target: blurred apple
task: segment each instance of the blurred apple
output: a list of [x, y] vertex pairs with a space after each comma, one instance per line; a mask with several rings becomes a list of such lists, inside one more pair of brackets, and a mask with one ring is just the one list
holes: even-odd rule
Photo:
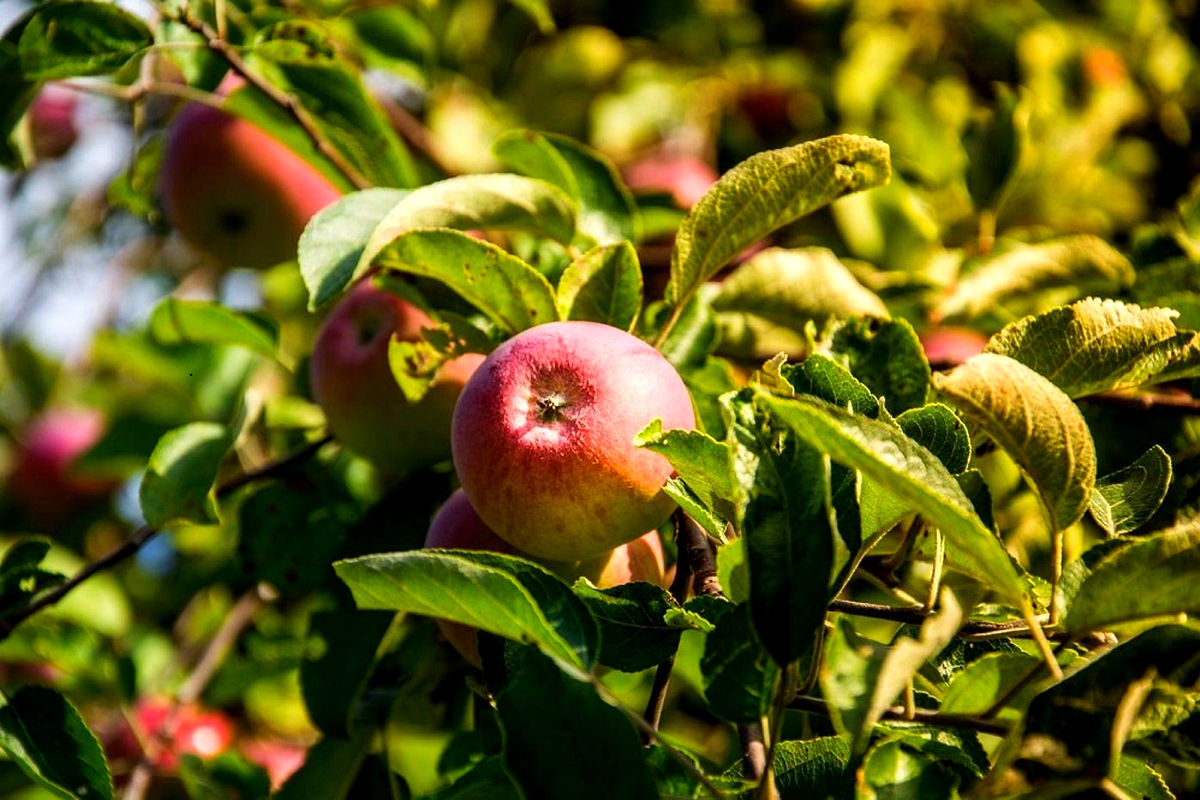
[[432, 320], [416, 306], [366, 281], [360, 282], [332, 311], [317, 334], [310, 366], [310, 378], [314, 398], [324, 411], [331, 432], [350, 451], [371, 462], [386, 475], [397, 476], [450, 459], [450, 427], [455, 404], [464, 384], [484, 357], [477, 354], [464, 355], [445, 364], [425, 396], [415, 404], [408, 401], [393, 376], [388, 357], [389, 343], [393, 336], [403, 341], [417, 341], [423, 328], [435, 326]]
[[[264, 268], [295, 258], [298, 239], [311, 216], [340, 197], [341, 190], [289, 148], [248, 121], [201, 103], [189, 103], [177, 114], [168, 127], [157, 189], [168, 221], [188, 243], [226, 267]], [[239, 86], [239, 80], [227, 80], [220, 89], [227, 94]]]
[[34, 155], [39, 159], [54, 159], [65, 155], [75, 143], [79, 133], [76, 121], [78, 99], [75, 92], [52, 82], [41, 89], [28, 110], [29, 131]]
[[947, 369], [962, 363], [971, 357], [983, 351], [989, 340], [986, 334], [970, 328], [951, 326], [937, 326], [926, 331], [919, 336], [928, 361], [933, 369]]
[[308, 748], [300, 744], [268, 739], [250, 739], [242, 742], [239, 747], [246, 758], [264, 768], [268, 774], [273, 791], [279, 789], [288, 778], [304, 763]]
[[143, 697], [136, 702], [130, 720], [123, 720], [100, 733], [107, 759], [114, 765], [114, 771], [136, 764], [143, 756], [143, 746], [150, 750], [152, 764], [156, 770], [166, 773], [175, 771], [183, 754], [192, 753], [206, 760], [231, 748], [235, 737], [235, 728], [231, 719], [222, 712], [204, 708], [196, 704], [185, 704], [177, 707], [172, 718], [172, 704], [167, 698]]
[[115, 489], [116, 483], [109, 479], [80, 475], [72, 470], [72, 462], [101, 439], [106, 425], [103, 414], [99, 410], [66, 406], [47, 409], [30, 421], [21, 433], [13, 466], [8, 479], [8, 492], [13, 504], [34, 528], [45, 531], [62, 525], [89, 505]]
[[[521, 552], [495, 534], [477, 514], [462, 489], [458, 489], [447, 499], [432, 521], [424, 545], [428, 548], [441, 548], [475, 550], [518, 556], [541, 564], [570, 584], [580, 577], [586, 577], [601, 589], [643, 580], [666, 588], [667, 582], [662, 544], [657, 531], [650, 531], [641, 537], [587, 562], [579, 563], [545, 561]], [[465, 624], [438, 619], [437, 625], [447, 640], [470, 664], [480, 667], [475, 628]]]
[[655, 153], [644, 157], [628, 165], [624, 175], [627, 185], [636, 192], [660, 192], [669, 193], [681, 208], [688, 209], [698, 201], [719, 177], [715, 169], [703, 159], [692, 156]]

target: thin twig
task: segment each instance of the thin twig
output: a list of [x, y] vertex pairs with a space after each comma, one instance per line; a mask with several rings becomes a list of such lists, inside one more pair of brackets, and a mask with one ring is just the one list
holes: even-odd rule
[[[963, 728], [998, 736], [1006, 736], [1010, 731], [1010, 725], [971, 715], [947, 713], [919, 708], [913, 710], [911, 719], [906, 718], [907, 712], [904, 706], [894, 706], [885, 710], [881, 719], [890, 721], [911, 722], [938, 727]], [[825, 699], [808, 696], [801, 696], [794, 699], [789, 705], [790, 709], [830, 716], [831, 712]]]
[[[8, 638], [19, 624], [40, 611], [59, 602], [82, 583], [136, 554], [143, 546], [161, 531], [158, 527], [144, 525], [135, 531], [128, 540], [84, 567], [70, 579], [34, 599], [0, 620], [0, 642]], [[217, 497], [223, 497], [252, 482], [278, 476], [314, 455], [322, 447], [333, 439], [327, 435], [276, 461], [270, 462], [259, 468], [234, 477], [220, 484], [215, 491]]]
[[180, 709], [197, 701], [224, 661], [233, 645], [268, 599], [257, 587], [243, 595], [231, 610], [214, 636], [207, 644], [188, 676], [175, 694], [164, 720], [152, 734], [132, 772], [123, 794], [123, 800], [141, 800], [146, 796], [153, 778], [156, 757], [171, 745], [170, 739], [175, 720]]
[[457, 175], [458, 171], [445, 162], [437, 151], [432, 134], [426, 126], [402, 104], [384, 96], [376, 96], [376, 100], [387, 115], [392, 126], [413, 150], [417, 152], [440, 172], [449, 177]]
[[[651, 731], [657, 731], [660, 725], [675, 659], [674, 652], [667, 659], [658, 665], [643, 717]], [[676, 571], [670, 588], [670, 592], [675, 602], [682, 606], [687, 599], [691, 577], [691, 568], [690, 559], [682, 556], [684, 552], [682, 531], [683, 525], [681, 518], [685, 516], [682, 510], [677, 510], [673, 516], [673, 524], [677, 546]], [[649, 736], [647, 743], [653, 741], [653, 736]]]
[[[829, 610], [852, 615], [916, 625], [921, 625], [927, 618], [930, 613], [921, 606], [900, 607], [838, 599], [834, 599], [829, 605]], [[1031, 632], [1027, 621], [999, 622], [992, 622], [980, 620], [968, 620], [959, 628], [958, 635], [967, 636], [1027, 635]], [[1065, 633], [1051, 632], [1046, 635], [1058, 640], [1067, 637]]]
[[310, 114], [294, 97], [282, 91], [250, 69], [235, 47], [227, 42], [204, 21], [194, 17], [185, 6], [176, 13], [175, 18], [188, 29], [204, 38], [209, 49], [222, 57], [238, 75], [280, 107], [302, 128], [318, 151], [327, 159], [358, 189], [370, 188], [373, 184], [336, 149], [322, 133]]

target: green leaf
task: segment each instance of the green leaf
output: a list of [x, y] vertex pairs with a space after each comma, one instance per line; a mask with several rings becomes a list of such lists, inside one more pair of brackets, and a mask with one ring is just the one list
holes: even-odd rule
[[446, 285], [482, 312], [500, 328], [511, 334], [559, 318], [553, 289], [545, 277], [530, 265], [496, 246], [453, 229], [413, 231], [397, 239], [379, 256], [378, 261], [384, 267], [436, 279]]
[[216, 512], [213, 489], [218, 470], [233, 442], [233, 436], [224, 425], [210, 422], [194, 422], [172, 430], [161, 437], [148, 462], [140, 488], [141, 511], [148, 524], [159, 528], [175, 520], [201, 522], [213, 518]]
[[290, 776], [273, 798], [277, 800], [310, 800], [317, 797], [326, 800], [342, 800], [347, 797], [365, 758], [371, 747], [373, 737], [367, 731], [350, 740], [327, 737], [323, 737], [308, 749], [304, 762], [298, 770]]
[[887, 144], [863, 136], [837, 135], [786, 148], [758, 153], [727, 172], [694, 206], [679, 227], [672, 256], [671, 272], [665, 296], [669, 305], [684, 307], [698, 288], [738, 253], [775, 230], [843, 196], [887, 183], [891, 169]]
[[1180, 625], [1167, 625], [1146, 631], [1110, 649], [1034, 698], [1026, 714], [1021, 755], [1039, 772], [1047, 767], [1039, 757], [1048, 757], [1056, 772], [1065, 776], [1095, 776], [1098, 768], [1110, 775], [1117, 773], [1119, 753], [1126, 742], [1139, 746], [1155, 733], [1165, 732], [1189, 718], [1196, 704], [1194, 686], [1200, 677], [1200, 630]]
[[1020, 165], [1022, 153], [1027, 145], [1030, 113], [1029, 103], [1022, 103], [1020, 96], [1001, 85], [997, 85], [998, 90], [994, 106], [988, 113], [975, 119], [964, 134], [963, 142], [969, 158], [966, 180], [968, 191], [977, 209], [994, 211], [1001, 207]]
[[453, 228], [461, 230], [521, 230], [544, 235], [563, 244], [570, 244], [575, 232], [575, 209], [571, 198], [559, 189], [543, 181], [510, 174], [477, 174], [451, 178], [419, 188], [404, 198], [386, 215], [373, 232], [365, 247], [353, 277], [365, 273], [382, 253], [399, 237], [409, 231], [431, 228]]
[[1096, 453], [1090, 431], [1081, 413], [1070, 398], [1045, 378], [1027, 367], [1005, 356], [985, 353], [973, 357], [952, 371], [934, 376], [935, 388], [955, 405], [967, 419], [990, 437], [1012, 457], [1033, 484], [1041, 499], [1054, 531], [1061, 531], [1078, 521], [1087, 509], [1096, 478]]
[[39, 686], [28, 686], [17, 691], [0, 710], [0, 746], [28, 777], [56, 798], [95, 798], [110, 800], [113, 796], [112, 780], [100, 744], [70, 702], [58, 692]]
[[1134, 278], [1133, 268], [1127, 259], [1104, 240], [1092, 235], [1075, 235], [1040, 244], [1020, 245], [990, 258], [957, 283], [953, 291], [940, 302], [934, 314], [937, 319], [956, 317], [972, 318], [990, 311], [1006, 302], [1057, 287], [1085, 287], [1112, 289], [1132, 283]]
[[[982, 714], [1007, 695], [1018, 682], [1025, 680], [1042, 662], [1036, 657], [1023, 652], [997, 652], [987, 654], [970, 663], [952, 679], [942, 698], [941, 711], [948, 713], [970, 715]], [[1031, 685], [1027, 690], [1008, 700], [998, 714], [1001, 719], [1015, 717], [1037, 691], [1036, 685]]]
[[228, 750], [206, 760], [193, 753], [183, 753], [179, 762], [179, 773], [188, 797], [194, 800], [223, 800], [233, 796], [241, 800], [267, 800], [271, 792], [270, 778], [265, 769], [234, 750]]
[[1082, 583], [1070, 602], [1064, 622], [1065, 629], [1073, 633], [1110, 629], [1115, 626], [1185, 614], [1200, 614], [1200, 593], [1195, 592], [1200, 576], [1200, 524], [1191, 522], [1152, 536], [1137, 540], [1101, 559]]
[[309, 292], [309, 309], [313, 311], [335, 297], [351, 282], [370, 236], [388, 214], [409, 192], [401, 189], [375, 188], [348, 194], [320, 211], [309, 222], [299, 240], [298, 255], [300, 270]]
[[383, 112], [371, 97], [363, 82], [361, 72], [341, 56], [336, 45], [317, 24], [297, 19], [291, 19], [271, 26], [260, 33], [257, 42], [244, 56], [251, 65], [268, 76], [272, 83], [298, 101], [328, 143], [372, 185], [405, 188], [417, 186], [420, 180], [412, 157]]
[[374, 555], [336, 562], [334, 568], [340, 578], [349, 586], [359, 608], [407, 611], [466, 624], [516, 641], [536, 644], [551, 656], [573, 666], [588, 669], [596, 659], [598, 632], [587, 607], [555, 575], [523, 559], [476, 551], [424, 550]]
[[275, 357], [278, 343], [278, 331], [275, 322], [266, 315], [237, 311], [212, 301], [195, 301], [166, 297], [153, 309], [148, 324], [149, 331], [158, 342], [165, 345], [188, 343], [198, 343], [241, 346], [269, 357]]
[[567, 268], [558, 282], [557, 299], [560, 317], [564, 319], [593, 321], [607, 324], [632, 332], [640, 312], [643, 294], [642, 274], [635, 249], [627, 242], [620, 242], [615, 244], [595, 247], [572, 262]]
[[970, 436], [964, 423], [949, 407], [934, 403], [919, 408], [909, 409], [895, 419], [904, 433], [936, 455], [950, 473], [956, 475], [964, 472], [969, 464], [972, 453]]
[[888, 648], [856, 634], [845, 618], [841, 619], [836, 633], [829, 636], [826, 651], [826, 658], [820, 674], [822, 692], [834, 713], [834, 721], [850, 741], [854, 754], [864, 753], [869, 745], [872, 729], [925, 663], [949, 643], [961, 624], [962, 612], [952, 593], [944, 590], [940, 596], [939, 609], [922, 624], [918, 640], [899, 635]]
[[929, 390], [930, 369], [918, 337], [910, 324], [905, 320], [883, 320], [854, 317], [838, 326], [830, 340], [830, 355], [836, 359], [844, 359], [850, 372], [860, 381], [895, 414], [925, 405]]
[[38, 81], [30, 79], [23, 74], [20, 63], [19, 41], [29, 22], [38, 10], [36, 5], [15, 18], [0, 40], [0, 75], [5, 75], [5, 80], [0, 81], [0, 167], [13, 170], [23, 167], [26, 154], [13, 140], [13, 133], [38, 93], [40, 86]]
[[659, 664], [673, 655], [678, 647], [683, 630], [666, 622], [666, 613], [673, 608], [678, 608], [663, 589], [650, 583], [634, 582], [602, 590], [581, 579], [572, 589], [588, 608], [598, 625], [601, 645], [598, 659], [601, 664], [625, 672], [638, 672]]
[[1095, 521], [1110, 535], [1121, 535], [1132, 532], [1147, 522], [1159, 508], [1166, 496], [1172, 480], [1173, 469], [1170, 457], [1159, 445], [1154, 445], [1129, 466], [1098, 479], [1090, 501], [1089, 508]]
[[535, 22], [541, 34], [546, 35], [553, 34], [556, 30], [556, 26], [548, 4], [543, 0], [509, 0], [515, 6], [520, 9]]
[[1174, 322], [1177, 313], [1167, 308], [1143, 308], [1113, 300], [1089, 298], [1008, 325], [988, 342], [985, 351], [1007, 356], [1022, 363], [1047, 378], [1072, 398], [1141, 385], [1163, 370], [1192, 338], [1192, 334], [1178, 332]]
[[661, 420], [655, 419], [636, 436], [634, 444], [665, 456], [695, 500], [711, 517], [712, 528], [705, 527], [718, 540], [724, 541], [726, 523], [733, 520], [736, 513], [732, 500], [735, 490], [731, 468], [729, 447], [700, 431], [679, 429], [663, 430]]
[[22, 75], [26, 80], [49, 80], [106, 74], [116, 71], [153, 44], [153, 35], [147, 25], [140, 18], [112, 3], [80, 0], [74, 2], [51, 2], [40, 5], [21, 32], [18, 50]]
[[[847, 800], [854, 797], [855, 772], [848, 743], [839, 736], [826, 736], [809, 739], [780, 741], [774, 748], [773, 772], [781, 800], [810, 800], [815, 797], [830, 800]], [[725, 773], [726, 777], [743, 778], [745, 771], [744, 763], [738, 762]]]
[[658, 796], [654, 781], [646, 765], [637, 732], [619, 710], [602, 699], [592, 686], [570, 677], [534, 648], [507, 646], [505, 657], [508, 680], [497, 691], [494, 686], [496, 707], [503, 734], [505, 765], [528, 800], [581, 800], [619, 798], [656, 800]]
[[50, 540], [43, 538], [30, 538], [18, 540], [6, 549], [0, 562], [0, 577], [15, 571], [38, 566], [50, 551], [51, 547]]
[[632, 195], [622, 182], [614, 165], [603, 155], [566, 136], [525, 130], [506, 132], [493, 146], [494, 153], [513, 169], [531, 177], [544, 180], [560, 188], [575, 200], [579, 208], [578, 231], [596, 244], [607, 245], [623, 241], [636, 243], [640, 238], [637, 210]]
[[920, 513], [947, 536], [961, 567], [991, 586], [1016, 605], [1026, 609], [1025, 586], [1002, 543], [983, 525], [955, 479], [935, 456], [890, 424], [855, 415], [810, 397], [778, 398], [759, 391], [756, 401], [797, 435], [828, 454], [836, 461], [858, 470], [880, 484], [909, 508]]
[[395, 615], [387, 611], [332, 610], [312, 613], [309, 624], [309, 637], [317, 637], [323, 642], [324, 650], [318, 658], [307, 658], [300, 664], [300, 683], [309, 719], [326, 735], [350, 739], [352, 716], [374, 664], [377, 650]]
[[451, 785], [428, 796], [425, 800], [523, 800], [522, 796], [513, 784], [512, 779], [504, 769], [502, 757], [498, 756], [491, 756], [480, 761]]
[[744, 453], [739, 455], [746, 495], [740, 526], [749, 569], [751, 617], [758, 639], [779, 666], [784, 667], [811, 651], [824, 626], [826, 608], [833, 595], [834, 550], [837, 526], [830, 493], [830, 464], [826, 455], [802, 439], [782, 436], [783, 427], [764, 415], [737, 414], [730, 422], [732, 438]]
[[735, 723], [759, 722], [772, 701], [772, 693], [779, 671], [774, 662], [754, 636], [747, 603], [734, 605], [717, 620], [715, 630], [707, 635], [701, 663], [705, 695], [711, 712], [722, 719]]
[[1175, 796], [1164, 781], [1161, 775], [1150, 765], [1139, 760], [1122, 755], [1116, 774], [1112, 776], [1115, 783], [1129, 795], [1144, 800], [1175, 800]]
[[[720, 341], [720, 333], [716, 324], [715, 313], [702, 293], [695, 296], [684, 308], [669, 331], [666, 340], [657, 346], [660, 351], [681, 373], [690, 368], [697, 368], [706, 364]], [[670, 309], [660, 301], [649, 306], [644, 317], [642, 338], [652, 340], [655, 334], [660, 332], [670, 317]]]
[[845, 318], [854, 315], [889, 317], [888, 309], [881, 299], [859, 283], [841, 261], [829, 249], [812, 247], [801, 249], [768, 248], [754, 255], [721, 281], [712, 299], [712, 305], [722, 323], [727, 323], [729, 315], [742, 315], [757, 318], [764, 323], [801, 332], [810, 320], [820, 328], [831, 318]]
[[946, 768], [941, 759], [930, 758], [911, 747], [898, 741], [886, 741], [874, 747], [864, 758], [862, 769], [863, 780], [876, 797], [907, 798], [914, 800], [950, 800], [957, 797], [958, 777]]
[[869, 389], [846, 368], [824, 354], [814, 353], [798, 364], [784, 364], [780, 371], [781, 376], [786, 379], [796, 393], [811, 395], [839, 407], [870, 418], [879, 417], [879, 402]]

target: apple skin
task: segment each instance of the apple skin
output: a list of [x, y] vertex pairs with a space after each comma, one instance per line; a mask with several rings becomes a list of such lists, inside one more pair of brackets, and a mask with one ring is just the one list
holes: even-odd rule
[[[663, 587], [667, 585], [664, 554], [658, 532], [653, 530], [590, 561], [578, 564], [546, 561], [539, 562], [565, 581], [572, 582], [579, 577], [586, 577], [602, 589], [637, 581], [646, 581]], [[535, 561], [540, 561], [520, 551], [499, 537], [484, 523], [460, 487], [450, 496], [435, 515], [426, 537], [424, 547], [476, 550], [517, 556]], [[437, 624], [443, 635], [465, 660], [477, 667], [481, 667], [475, 627], [436, 618]]]
[[136, 702], [129, 722], [122, 719], [113, 729], [106, 731], [102, 737], [107, 759], [115, 765], [132, 765], [142, 758], [143, 742], [149, 747], [161, 737], [162, 747], [152, 755], [151, 763], [158, 772], [169, 773], [176, 771], [182, 754], [191, 753], [207, 759], [226, 751], [233, 745], [236, 731], [233, 722], [222, 712], [203, 708], [195, 704], [183, 704], [176, 710], [174, 718], [170, 718], [172, 705], [168, 699], [156, 697], [141, 697]]
[[117, 482], [106, 478], [90, 477], [71, 473], [72, 462], [99, 441], [106, 427], [104, 415], [99, 410], [64, 406], [46, 409], [28, 423], [22, 432], [13, 466], [8, 478], [8, 492], [14, 505], [35, 528], [46, 530], [61, 526], [92, 503], [114, 490]]
[[958, 365], [983, 351], [990, 339], [987, 335], [971, 328], [951, 326], [937, 326], [926, 331], [919, 336], [928, 361], [933, 369], [947, 369]]
[[674, 156], [654, 153], [627, 166], [624, 177], [628, 186], [633, 190], [639, 192], [661, 191], [670, 193], [678, 206], [685, 209], [691, 208], [708, 190], [719, 177], [715, 169], [707, 162], [693, 156]]
[[[189, 103], [177, 114], [168, 127], [158, 182], [159, 196], [168, 221], [184, 240], [225, 267], [265, 268], [295, 258], [298, 239], [311, 216], [340, 197], [341, 191], [289, 148], [248, 121], [203, 104]], [[228, 92], [238, 84], [227, 82], [221, 89]]]
[[78, 139], [79, 131], [76, 122], [78, 99], [75, 92], [62, 86], [51, 83], [42, 88], [30, 106], [28, 112], [30, 138], [34, 155], [39, 159], [56, 159], [66, 154]]
[[310, 379], [314, 397], [324, 411], [331, 432], [348, 450], [373, 463], [384, 475], [397, 476], [450, 459], [450, 426], [455, 403], [465, 382], [485, 357], [478, 354], [466, 354], [445, 364], [424, 397], [414, 405], [408, 401], [394, 379], [387, 354], [392, 336], [404, 341], [418, 340], [422, 329], [436, 324], [418, 308], [367, 281], [361, 282], [334, 308], [318, 332], [310, 365]]
[[519, 333], [493, 351], [466, 384], [455, 409], [452, 430], [454, 464], [467, 497], [487, 525], [511, 545], [538, 558], [571, 562], [590, 560], [663, 524], [677, 505], [661, 490], [673, 470], [665, 457], [634, 445], [636, 434], [657, 417], [666, 429], [694, 429], [695, 417], [689, 392], [673, 366], [653, 347], [621, 329], [594, 322], [568, 321], [544, 324]]

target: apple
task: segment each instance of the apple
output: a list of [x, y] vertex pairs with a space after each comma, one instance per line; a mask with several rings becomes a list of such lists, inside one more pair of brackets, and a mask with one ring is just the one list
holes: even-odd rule
[[130, 721], [122, 720], [102, 735], [107, 759], [116, 766], [125, 765], [131, 766], [141, 759], [144, 745], [151, 753], [150, 761], [156, 770], [166, 773], [175, 772], [182, 754], [191, 753], [206, 759], [218, 755], [231, 747], [235, 737], [234, 723], [224, 713], [202, 707], [197, 704], [182, 704], [172, 713], [172, 702], [162, 697], [142, 697], [136, 701]]
[[628, 186], [636, 192], [665, 192], [670, 194], [681, 208], [688, 209], [702, 197], [719, 177], [716, 171], [708, 162], [693, 156], [658, 154], [652, 154], [630, 164], [625, 170], [625, 179]]
[[307, 756], [308, 748], [297, 743], [267, 739], [251, 739], [242, 742], [240, 749], [246, 758], [264, 768], [268, 774], [273, 791], [278, 790], [292, 774], [302, 766]]
[[78, 99], [75, 92], [60, 85], [51, 83], [41, 89], [28, 109], [29, 132], [33, 151], [37, 159], [56, 159], [66, 154], [77, 141], [79, 132], [76, 122]]
[[[226, 267], [264, 268], [295, 258], [298, 239], [311, 216], [340, 197], [342, 191], [293, 151], [247, 120], [200, 103], [189, 103], [174, 117], [167, 130], [157, 189], [168, 221], [186, 242]], [[227, 93], [239, 85], [237, 80], [223, 83], [220, 91]]]
[[335, 306], [318, 332], [310, 365], [310, 379], [314, 398], [324, 411], [330, 431], [347, 449], [377, 466], [385, 475], [397, 476], [450, 459], [450, 426], [455, 403], [465, 382], [484, 357], [469, 353], [444, 364], [426, 395], [416, 404], [409, 402], [395, 381], [388, 358], [389, 343], [393, 336], [404, 341], [419, 340], [421, 329], [434, 326], [434, 322], [417, 307], [367, 281], [363, 281]]
[[947, 369], [960, 364], [983, 351], [990, 339], [987, 335], [971, 328], [952, 326], [938, 326], [929, 329], [920, 335], [920, 340], [929, 364], [935, 369]]
[[60, 526], [91, 504], [114, 489], [117, 484], [111, 479], [81, 475], [72, 471], [72, 462], [99, 441], [107, 425], [103, 414], [96, 409], [62, 406], [47, 409], [32, 419], [21, 432], [13, 465], [8, 478], [8, 492], [13, 504], [33, 527], [45, 530]]
[[[608, 588], [634, 581], [646, 581], [665, 587], [667, 582], [662, 544], [657, 532], [653, 530], [590, 561], [578, 564], [542, 560], [541, 564], [569, 583], [582, 576], [586, 577], [600, 588]], [[434, 516], [424, 543], [424, 547], [475, 550], [519, 556], [534, 561], [539, 560], [520, 551], [498, 536], [484, 523], [460, 487], [451, 495]], [[437, 619], [436, 623], [447, 641], [470, 663], [477, 667], [481, 665], [477, 647], [476, 630], [473, 626]]]
[[453, 460], [464, 492], [482, 519], [505, 541], [537, 558], [573, 562], [590, 560], [663, 524], [677, 505], [661, 490], [673, 471], [665, 457], [634, 445], [635, 436], [654, 419], [661, 419], [665, 429], [692, 429], [696, 422], [689, 392], [675, 368], [653, 347], [619, 328], [585, 320], [546, 323], [519, 333], [494, 350], [466, 383], [454, 411], [452, 430]]

